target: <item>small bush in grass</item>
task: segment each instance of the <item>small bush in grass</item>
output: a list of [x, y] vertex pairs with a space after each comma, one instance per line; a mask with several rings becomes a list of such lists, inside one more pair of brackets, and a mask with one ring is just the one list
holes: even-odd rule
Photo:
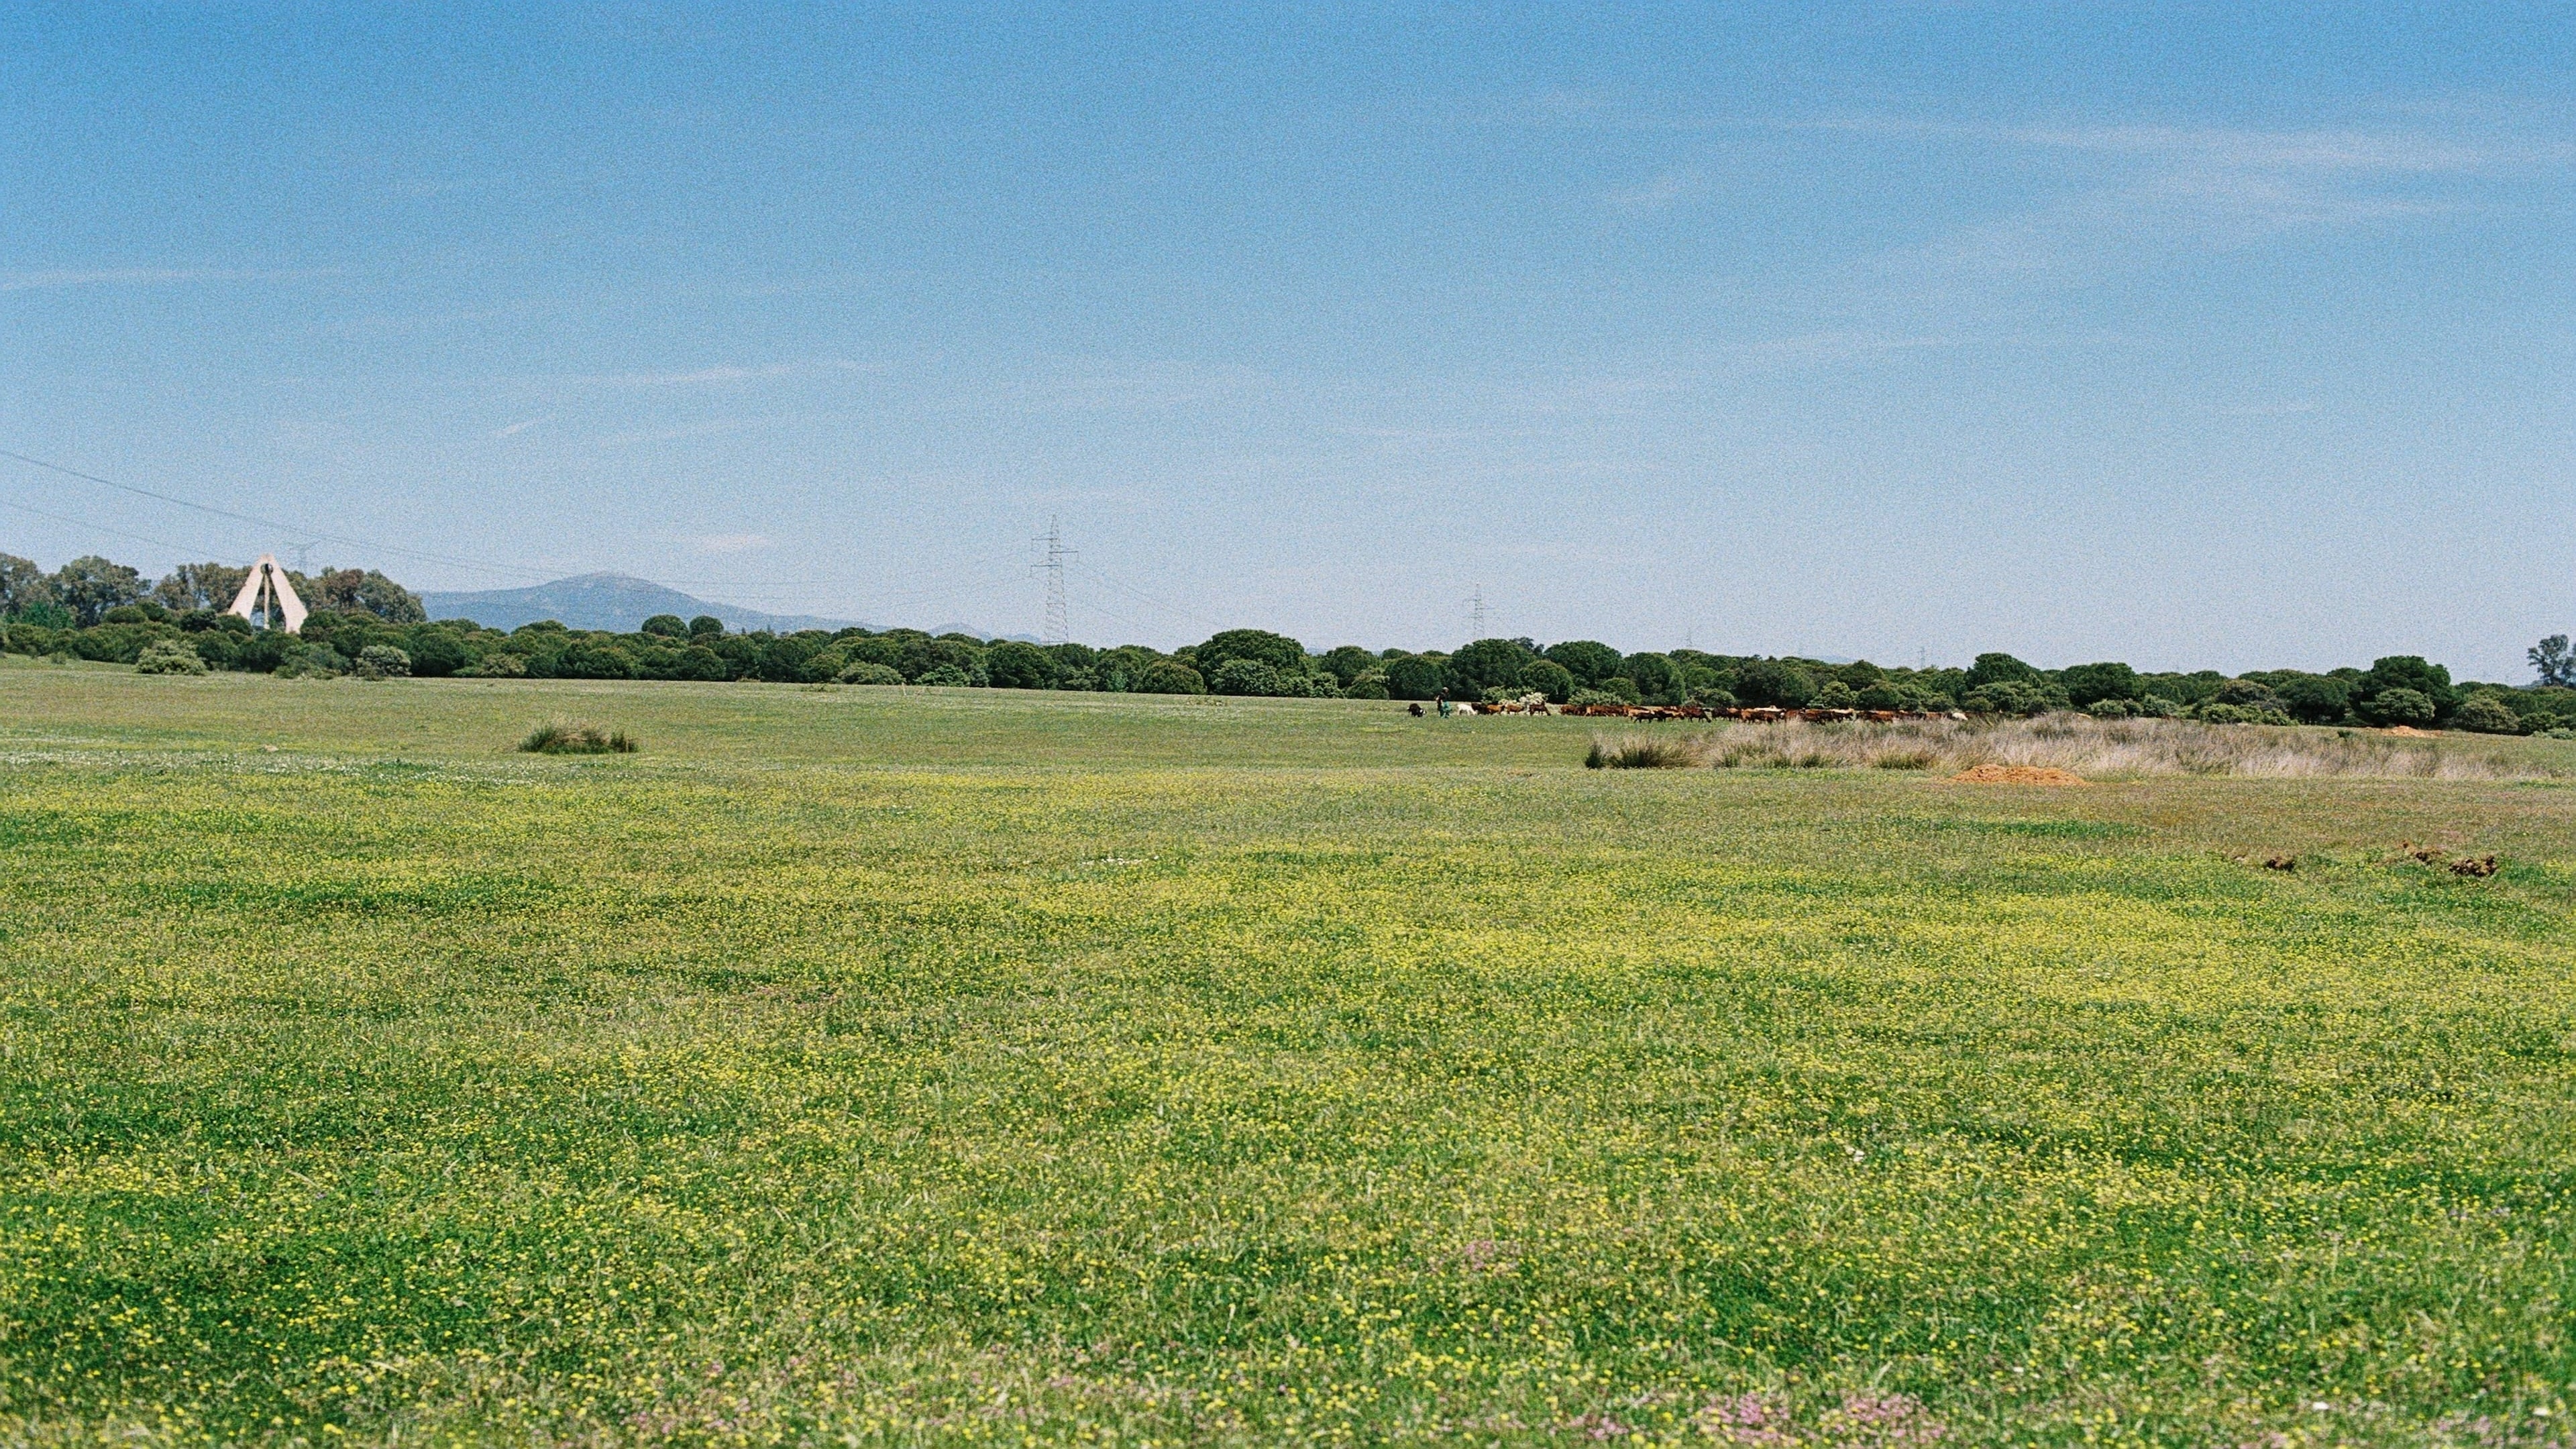
[[174, 640], [163, 640], [145, 647], [137, 657], [136, 672], [147, 674], [203, 675], [210, 671], [200, 655], [190, 645]]
[[381, 680], [410, 677], [411, 671], [411, 659], [405, 651], [389, 645], [368, 645], [361, 650], [353, 671], [360, 679]]
[[181, 641], [165, 639], [146, 646], [140, 653], [135, 667], [139, 674], [158, 674], [204, 675], [209, 672], [207, 664], [192, 647]]
[[893, 667], [879, 663], [862, 661], [852, 663], [841, 669], [835, 677], [838, 683], [874, 686], [900, 685], [905, 682], [901, 673]]
[[2523, 723], [2517, 714], [2502, 700], [2491, 694], [2475, 694], [2462, 701], [2452, 721], [2456, 728], [2480, 733], [2499, 734], [2516, 734], [2522, 731]]
[[610, 731], [594, 724], [566, 721], [550, 721], [536, 727], [521, 742], [518, 748], [522, 752], [553, 754], [587, 754], [632, 753], [639, 751], [641, 741], [622, 730]]
[[1699, 763], [1694, 751], [1682, 741], [1649, 737], [1637, 737], [1613, 742], [1595, 738], [1585, 758], [1585, 767], [1594, 769], [1671, 768], [1686, 768]]

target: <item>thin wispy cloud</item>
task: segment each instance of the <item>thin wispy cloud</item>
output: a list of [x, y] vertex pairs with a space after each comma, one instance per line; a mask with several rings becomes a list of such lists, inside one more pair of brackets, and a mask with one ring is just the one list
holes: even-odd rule
[[1631, 213], [1649, 213], [1665, 210], [1697, 193], [1702, 188], [1702, 176], [1697, 170], [1686, 168], [1666, 171], [1636, 186], [1612, 191], [1604, 198], [1612, 208]]
[[651, 372], [635, 372], [594, 377], [588, 380], [617, 386], [640, 387], [674, 387], [719, 385], [788, 376], [797, 371], [796, 365], [783, 363], [757, 366], [722, 365], [690, 370]]
[[249, 277], [249, 273], [183, 268], [109, 268], [105, 269], [51, 269], [0, 273], [0, 292], [113, 285], [158, 285], [207, 280], [234, 280]]
[[496, 439], [515, 437], [550, 420], [552, 415], [541, 415], [507, 425], [495, 431], [491, 436]]

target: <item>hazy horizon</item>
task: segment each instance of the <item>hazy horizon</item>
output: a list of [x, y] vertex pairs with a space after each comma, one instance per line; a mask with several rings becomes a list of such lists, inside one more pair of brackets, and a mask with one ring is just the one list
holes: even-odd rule
[[147, 568], [272, 552], [379, 568], [420, 591], [496, 590], [610, 570], [759, 611], [1036, 632], [1044, 605], [1029, 539], [1061, 519], [1077, 639], [1173, 645], [1244, 625], [1329, 644], [1455, 648], [1480, 590], [1495, 634], [1912, 663], [2002, 649], [2046, 666], [2119, 658], [2145, 669], [2323, 667], [2422, 653], [2464, 676], [2521, 682], [2533, 639], [2576, 629], [2570, 199], [2576, 14], [2542, 4], [2403, 14], [1889, 3], [1690, 14], [1471, 10], [894, 9], [837, 17], [773, 8], [79, 7], [0, 19], [0, 448], [293, 528], [229, 520], [0, 459], [0, 549], [55, 563], [96, 552]]

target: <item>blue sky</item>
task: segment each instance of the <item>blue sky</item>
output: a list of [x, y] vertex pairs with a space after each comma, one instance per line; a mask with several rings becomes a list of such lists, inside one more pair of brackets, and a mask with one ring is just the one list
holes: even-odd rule
[[2001, 647], [2042, 663], [2320, 667], [2422, 651], [2473, 677], [2521, 679], [2532, 639], [2576, 627], [2576, 14], [2565, 7], [1862, 3], [1821, 7], [869, 7], [17, 6], [0, 31], [0, 448], [294, 525], [299, 539], [0, 460], [0, 548], [52, 562], [94, 550], [149, 565], [291, 548], [438, 588], [499, 587], [611, 568], [771, 610], [1030, 631], [1043, 609], [1028, 539], [1062, 517], [1076, 636], [1173, 644], [1244, 623], [1327, 644], [1455, 646], [1480, 591], [1496, 633], [1915, 662]]

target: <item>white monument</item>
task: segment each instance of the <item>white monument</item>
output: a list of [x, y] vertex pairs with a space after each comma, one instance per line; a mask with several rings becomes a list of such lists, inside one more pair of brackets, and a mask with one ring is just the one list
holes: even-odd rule
[[227, 612], [248, 619], [256, 619], [259, 610], [265, 605], [269, 627], [278, 627], [281, 620], [285, 632], [298, 633], [309, 611], [295, 592], [285, 572], [271, 555], [262, 555], [251, 568], [239, 593]]

